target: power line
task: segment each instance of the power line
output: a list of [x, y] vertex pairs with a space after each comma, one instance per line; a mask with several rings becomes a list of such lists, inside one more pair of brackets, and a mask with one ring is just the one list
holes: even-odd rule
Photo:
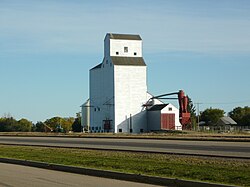
[[[250, 102], [250, 100], [241, 100], [243, 101], [239, 101], [225, 102], [202, 102], [198, 104], [216, 104], [214, 105], [219, 104], [225, 104], [223, 105], [232, 104], [236, 104], [241, 103]], [[196, 102], [195, 104], [197, 104]]]

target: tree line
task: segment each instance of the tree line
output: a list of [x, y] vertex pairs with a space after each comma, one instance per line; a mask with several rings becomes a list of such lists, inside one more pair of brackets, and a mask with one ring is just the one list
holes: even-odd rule
[[[228, 114], [228, 116], [232, 118], [237, 124], [237, 125], [244, 126], [250, 126], [250, 107], [248, 106], [244, 106], [246, 107], [236, 107], [231, 111]], [[210, 107], [199, 113], [199, 121], [202, 121], [206, 123], [207, 124], [212, 125], [216, 124], [219, 119], [224, 116], [225, 116], [226, 112], [224, 110], [217, 108], [212, 108]], [[191, 114], [191, 124], [190, 124], [192, 129], [196, 129], [198, 121], [198, 117], [196, 113], [196, 109], [191, 99], [189, 98], [188, 97], [189, 101], [188, 110]]]
[[35, 124], [28, 120], [23, 118], [24, 119], [17, 120], [13, 118], [15, 117], [9, 116], [1, 117], [0, 120], [0, 132], [60, 132], [67, 133], [71, 131], [76, 132], [81, 132], [81, 118], [79, 112], [76, 117], [69, 117], [65, 118], [59, 117], [53, 117], [42, 122], [40, 121], [36, 123]]
[[[228, 116], [232, 118], [238, 125], [243, 126], [250, 126], [250, 107], [246, 106], [244, 107], [237, 107], [228, 113]], [[203, 121], [208, 124], [215, 124], [219, 119], [225, 115], [225, 111], [221, 109], [213, 108], [209, 108], [200, 113], [200, 120]]]
[[[76, 132], [82, 132], [81, 122], [81, 118], [80, 113], [77, 113], [76, 117], [70, 117], [66, 118], [58, 117], [53, 117], [42, 122], [40, 121], [34, 124], [30, 121], [26, 119], [17, 120], [10, 116], [7, 116], [0, 118], [0, 132], [62, 132], [66, 133], [71, 131]], [[244, 107], [237, 107], [228, 113], [228, 116], [232, 118], [238, 125], [245, 126], [250, 126], [250, 107], [246, 106]], [[208, 108], [199, 113], [199, 120], [211, 125], [215, 124], [219, 119], [225, 115], [225, 111], [221, 109], [215, 108]], [[198, 116], [196, 114], [196, 110], [193, 104], [191, 99], [189, 97], [189, 104], [188, 109], [191, 114], [191, 123], [189, 129], [196, 129], [198, 120], [197, 121]]]

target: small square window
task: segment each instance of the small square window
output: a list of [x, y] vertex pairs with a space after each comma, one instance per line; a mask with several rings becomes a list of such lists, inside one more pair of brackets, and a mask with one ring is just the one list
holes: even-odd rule
[[122, 131], [122, 129], [119, 129], [120, 134]]
[[124, 47], [124, 53], [128, 53], [128, 47]]
[[172, 111], [172, 107], [169, 107], [169, 111]]
[[98, 130], [98, 127], [96, 127], [96, 130]]
[[132, 131], [134, 130], [130, 129], [130, 133], [134, 132]]
[[143, 133], [143, 129], [140, 129], [140, 132]]
[[136, 54], [138, 53], [134, 52], [134, 56], [138, 55]]
[[116, 52], [116, 55], [119, 55], [119, 52]]

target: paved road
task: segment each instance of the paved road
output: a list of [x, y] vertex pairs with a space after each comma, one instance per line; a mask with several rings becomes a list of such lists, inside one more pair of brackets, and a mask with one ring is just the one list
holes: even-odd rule
[[77, 186], [86, 187], [110, 187], [114, 186], [125, 187], [149, 187], [155, 185], [150, 185], [132, 182], [116, 180], [90, 176], [75, 174], [57, 171], [48, 170], [44, 169], [30, 167], [10, 164], [0, 163], [0, 187], [53, 187], [79, 187]]
[[161, 140], [139, 139], [123, 139], [101, 138], [75, 138], [53, 137], [16, 137], [0, 136], [0, 143], [11, 144], [39, 145], [54, 146], [76, 147], [87, 148], [112, 149], [126, 150], [147, 151], [159, 152], [174, 153], [204, 154], [207, 155], [234, 156], [245, 157], [250, 158], [250, 142], [241, 142], [203, 141], [196, 141], [174, 140]]

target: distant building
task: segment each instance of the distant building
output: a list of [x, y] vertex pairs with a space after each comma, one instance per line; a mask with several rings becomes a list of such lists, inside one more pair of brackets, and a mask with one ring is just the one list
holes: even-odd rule
[[104, 57], [102, 62], [91, 69], [90, 70], [90, 81], [89, 90], [90, 99], [89, 106], [87, 107], [84, 104], [82, 108], [90, 108], [89, 109], [90, 114], [89, 127], [90, 132], [128, 132], [133, 133], [148, 132], [154, 130], [161, 130], [166, 129], [181, 130], [181, 125], [179, 121], [179, 110], [171, 104], [167, 104], [155, 99], [150, 107], [145, 105], [151, 96], [147, 91], [147, 67], [142, 55], [142, 38], [138, 35], [116, 34], [108, 33], [104, 40]]
[[220, 131], [233, 131], [237, 129], [237, 124], [231, 117], [225, 116], [223, 117], [221, 117], [217, 122], [215, 125], [214, 129]]
[[244, 128], [235, 122], [231, 117], [225, 116], [223, 117], [222, 117], [214, 124], [208, 124], [203, 121], [200, 122], [199, 125], [200, 130], [205, 131], [215, 131], [222, 132], [239, 131], [244, 130]]

